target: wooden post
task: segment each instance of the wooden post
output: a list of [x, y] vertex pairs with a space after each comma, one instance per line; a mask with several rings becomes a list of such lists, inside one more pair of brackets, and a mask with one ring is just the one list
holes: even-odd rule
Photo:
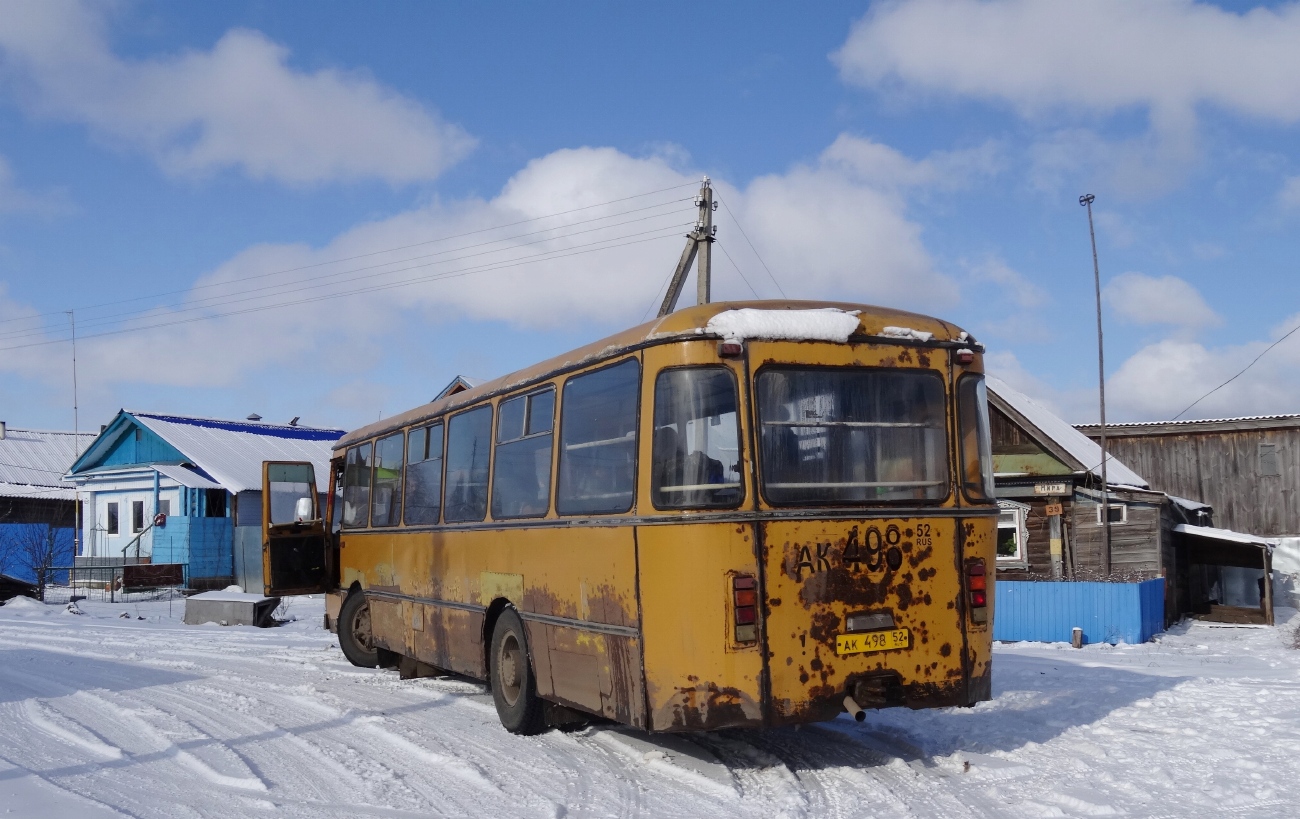
[[1264, 592], [1262, 603], [1264, 610], [1265, 623], [1270, 626], [1274, 625], [1274, 619], [1271, 570], [1271, 556], [1268, 547], [1263, 547], [1264, 582], [1263, 586]]

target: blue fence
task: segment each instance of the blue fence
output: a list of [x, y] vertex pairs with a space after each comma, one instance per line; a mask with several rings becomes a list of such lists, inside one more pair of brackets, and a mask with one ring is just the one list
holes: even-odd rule
[[1073, 627], [1082, 627], [1085, 643], [1142, 643], [1164, 630], [1164, 578], [1159, 578], [1138, 583], [995, 581], [994, 639], [1002, 641], [1070, 642]]
[[158, 563], [188, 563], [187, 583], [193, 578], [231, 577], [233, 571], [233, 519], [226, 517], [201, 517], [169, 516], [164, 526], [153, 529], [152, 559]]

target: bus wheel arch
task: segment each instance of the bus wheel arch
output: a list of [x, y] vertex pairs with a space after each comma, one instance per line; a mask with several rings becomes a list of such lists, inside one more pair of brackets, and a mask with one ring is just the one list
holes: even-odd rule
[[492, 634], [485, 664], [496, 710], [503, 725], [509, 732], [521, 735], [534, 735], [546, 730], [544, 703], [537, 694], [536, 679], [523, 621], [514, 607], [506, 603], [492, 616]]
[[379, 666], [379, 652], [374, 642], [370, 616], [369, 603], [359, 583], [353, 583], [339, 613], [338, 624], [338, 641], [344, 656], [355, 666], [366, 668], [374, 668]]

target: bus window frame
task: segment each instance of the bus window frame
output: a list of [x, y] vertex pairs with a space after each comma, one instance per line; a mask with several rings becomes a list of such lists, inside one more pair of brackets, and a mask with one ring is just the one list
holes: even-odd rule
[[370, 510], [371, 504], [370, 495], [373, 491], [373, 467], [375, 438], [368, 438], [348, 446], [344, 451], [344, 466], [342, 478], [342, 494], [340, 501], [345, 503], [348, 485], [346, 481], [348, 469], [348, 458], [352, 451], [366, 446], [370, 447], [370, 454], [368, 458], [370, 464], [365, 471], [369, 477], [367, 488], [366, 508], [364, 523], [349, 525], [345, 523], [345, 519], [341, 510], [340, 519], [340, 530], [365, 530], [370, 528]]
[[[954, 381], [952, 392], [953, 405], [952, 412], [953, 433], [957, 444], [953, 453], [956, 460], [954, 475], [962, 496], [970, 505], [986, 505], [997, 502], [996, 479], [992, 464], [991, 419], [987, 414], [988, 402], [988, 390], [986, 374], [981, 372], [966, 372], [959, 375]], [[967, 382], [983, 383], [985, 391], [985, 407], [984, 432], [989, 436], [990, 456], [990, 478], [992, 484], [986, 497], [973, 496], [967, 489], [966, 471], [967, 457], [961, 405], [961, 393], [962, 385]], [[979, 443], [977, 430], [977, 448]]]
[[[555, 504], [558, 458], [556, 440], [559, 434], [559, 390], [554, 382], [540, 382], [520, 391], [500, 396], [496, 402], [493, 423], [490, 478], [488, 494], [488, 508], [486, 520], [497, 521], [521, 521], [545, 519], [550, 516]], [[546, 509], [539, 513], [498, 516], [494, 510], [497, 489], [496, 482], [498, 476], [497, 459], [500, 446], [540, 438], [548, 435], [552, 437], [548, 467], [548, 485], [546, 495]], [[511, 400], [524, 400], [524, 412], [522, 424], [525, 435], [506, 441], [500, 441], [501, 405]], [[552, 394], [551, 428], [544, 432], [531, 434], [527, 432], [532, 398], [547, 392]]]
[[[491, 498], [493, 474], [493, 462], [495, 454], [495, 438], [497, 411], [497, 402], [489, 398], [466, 406], [453, 413], [449, 413], [441, 417], [445, 424], [444, 437], [442, 499], [439, 518], [444, 526], [471, 526], [491, 521]], [[476, 519], [451, 521], [447, 520], [447, 500], [449, 465], [449, 452], [451, 424], [455, 418], [486, 408], [489, 412], [488, 434], [489, 438], [488, 471], [485, 487], [485, 501], [483, 515]]]
[[[443, 518], [443, 491], [445, 484], [447, 416], [441, 415], [404, 430], [407, 436], [408, 446], [411, 433], [418, 430], [424, 430], [426, 434], [425, 450], [427, 454], [431, 450], [428, 432], [438, 425], [441, 429], [441, 448], [438, 497], [439, 503], [437, 519], [431, 522], [410, 523], [406, 519], [409, 506], [406, 502], [405, 494], [409, 484], [409, 476], [406, 474], [411, 465], [409, 449], [406, 453], [403, 471], [403, 494], [402, 527], [424, 527], [441, 525]], [[427, 457], [419, 463], [431, 460]]]
[[[942, 507], [954, 500], [954, 482], [956, 478], [953, 461], [960, 444], [954, 445], [953, 437], [956, 433], [955, 394], [951, 378], [946, 372], [927, 367], [890, 367], [849, 364], [840, 365], [808, 364], [783, 361], [765, 364], [754, 371], [748, 382], [751, 398], [752, 437], [754, 449], [753, 468], [763, 503], [772, 508], [875, 508]], [[774, 501], [768, 496], [766, 476], [762, 459], [762, 428], [758, 382], [763, 373], [771, 369], [835, 371], [850, 370], [887, 373], [913, 373], [938, 380], [943, 390], [945, 450], [944, 463], [947, 470], [946, 492], [940, 499], [906, 499], [864, 502], [832, 501], [813, 502], [807, 501]]]
[[[554, 478], [551, 490], [551, 508], [558, 519], [580, 519], [586, 517], [606, 517], [635, 515], [639, 498], [641, 461], [640, 457], [643, 395], [643, 384], [645, 376], [644, 362], [638, 350], [628, 355], [607, 361], [602, 365], [569, 373], [562, 381], [558, 382], [556, 418], [556, 439], [554, 459]], [[631, 499], [627, 508], [620, 511], [571, 513], [560, 512], [559, 505], [562, 474], [560, 459], [563, 453], [563, 423], [566, 404], [565, 390], [572, 380], [621, 365], [632, 360], [637, 366], [634, 430]]]
[[[745, 438], [747, 437], [743, 422], [744, 412], [743, 402], [749, 391], [742, 381], [747, 377], [745, 372], [722, 363], [704, 363], [700, 364], [678, 364], [662, 367], [652, 375], [653, 392], [651, 396], [649, 448], [650, 458], [648, 478], [650, 488], [648, 494], [651, 507], [659, 512], [687, 512], [728, 511], [744, 508], [749, 495], [746, 477]], [[677, 370], [700, 370], [704, 369], [720, 370], [730, 374], [735, 392], [736, 416], [737, 463], [741, 466], [739, 484], [741, 491], [741, 497], [732, 505], [662, 506], [658, 505], [654, 489], [653, 474], [655, 467], [654, 441], [655, 423], [654, 403], [657, 399], [659, 377], [665, 373]], [[638, 402], [638, 414], [641, 407]], [[638, 457], [638, 474], [640, 466]]]

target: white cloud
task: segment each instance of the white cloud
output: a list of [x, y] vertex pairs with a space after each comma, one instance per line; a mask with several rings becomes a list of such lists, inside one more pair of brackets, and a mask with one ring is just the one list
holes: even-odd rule
[[1261, 340], [1218, 348], [1209, 348], [1195, 341], [1169, 339], [1144, 347], [1124, 362], [1107, 381], [1108, 406], [1113, 403], [1117, 420], [1163, 420], [1172, 418], [1195, 401], [1209, 394], [1183, 417], [1206, 418], [1294, 412], [1300, 401], [1300, 334], [1290, 336], [1273, 348], [1248, 370], [1233, 379], [1238, 373], [1285, 333], [1300, 324], [1300, 313], [1280, 323], [1271, 334], [1271, 340]]
[[1103, 116], [1134, 111], [1148, 115], [1150, 132], [1134, 138], [1110, 140], [1079, 126], [1054, 130], [1032, 150], [1031, 180], [1039, 187], [1055, 191], [1064, 175], [1083, 168], [1102, 168], [1119, 194], [1136, 198], [1164, 193], [1179, 182], [1199, 154], [1195, 125], [1198, 107], [1208, 106], [1248, 118], [1290, 124], [1300, 119], [1300, 4], [1289, 3], [1237, 13], [1189, 0], [1089, 0], [915, 0], [880, 3], [855, 23], [845, 43], [832, 57], [846, 82], [887, 91], [961, 96], [1003, 103], [1036, 122], [1058, 114]]
[[908, 87], [1004, 101], [1027, 113], [1069, 105], [1107, 112], [1136, 107], [1148, 108], [1161, 129], [1181, 127], [1192, 119], [1195, 106], [1207, 104], [1261, 119], [1290, 123], [1300, 119], [1300, 5], [1289, 3], [1239, 14], [1188, 0], [1094, 0], [1082, 3], [1069, 0], [916, 0], [880, 4], [855, 24], [845, 45], [832, 56], [846, 81], [874, 87], [896, 81]]
[[[632, 157], [608, 147], [560, 150], [527, 163], [494, 198], [438, 202], [351, 228], [321, 248], [288, 244], [252, 246], [196, 282], [184, 303], [158, 308], [135, 322], [170, 326], [91, 339], [93, 332], [115, 328], [78, 313], [80, 374], [90, 388], [128, 383], [238, 388], [251, 372], [284, 371], [304, 379], [327, 366], [335, 382], [356, 381], [346, 405], [368, 389], [358, 378], [398, 355], [412, 355], [437, 334], [428, 328], [459, 319], [486, 320], [532, 331], [592, 327], [592, 336], [636, 323], [659, 303], [657, 294], [677, 259], [696, 210], [690, 202], [700, 175], [680, 170], [664, 156]], [[867, 301], [926, 309], [957, 301], [957, 284], [937, 271], [922, 242], [920, 228], [906, 217], [906, 201], [893, 187], [896, 176], [921, 175], [899, 155], [887, 167], [850, 167], [842, 156], [830, 155], [739, 187], [718, 180], [717, 193], [737, 217], [790, 297]], [[61, 384], [65, 349], [52, 345], [9, 350], [0, 360], [0, 370]], [[764, 296], [777, 295], [723, 208], [717, 214], [720, 241]], [[715, 293], [718, 299], [752, 297], [720, 253], [714, 253]], [[345, 299], [315, 301], [281, 309], [257, 311], [268, 303], [315, 298], [355, 290]], [[174, 325], [207, 312], [254, 311]], [[665, 192], [603, 207], [590, 206], [669, 187]], [[123, 371], [124, 361], [149, 361], [150, 366]], [[0, 338], [0, 347], [39, 339]], [[488, 271], [474, 267], [529, 262]], [[561, 257], [529, 260], [543, 250]], [[196, 367], [195, 351], [211, 352]], [[205, 300], [216, 296], [234, 300], [221, 304]]]
[[1278, 204], [1284, 208], [1291, 209], [1300, 208], [1300, 175], [1286, 178], [1282, 187], [1278, 194]]
[[1003, 288], [1008, 300], [1018, 307], [1027, 309], [1040, 307], [1049, 300], [1047, 292], [1007, 264], [1005, 260], [995, 255], [989, 255], [979, 261], [967, 265], [973, 278], [995, 284]]
[[1198, 291], [1183, 279], [1170, 275], [1157, 278], [1131, 272], [1116, 276], [1103, 287], [1103, 297], [1106, 304], [1124, 320], [1140, 326], [1161, 325], [1173, 326], [1186, 333], [1193, 333], [1205, 328], [1221, 325], [1223, 320], [1205, 301]]
[[64, 212], [72, 208], [65, 196], [58, 192], [33, 193], [20, 187], [16, 182], [10, 164], [4, 157], [0, 156], [0, 215], [25, 213], [48, 216]]
[[328, 68], [306, 73], [288, 65], [289, 51], [257, 32], [238, 28], [225, 34], [211, 49], [144, 60], [119, 58], [110, 48], [101, 6], [70, 0], [7, 0], [0, 5], [0, 77], [29, 110], [42, 117], [85, 124], [103, 139], [147, 152], [170, 174], [195, 176], [233, 167], [256, 179], [270, 179], [294, 185], [376, 178], [395, 184], [434, 178], [472, 149], [473, 139], [458, 126], [447, 124], [425, 105], [385, 87], [364, 74]]

